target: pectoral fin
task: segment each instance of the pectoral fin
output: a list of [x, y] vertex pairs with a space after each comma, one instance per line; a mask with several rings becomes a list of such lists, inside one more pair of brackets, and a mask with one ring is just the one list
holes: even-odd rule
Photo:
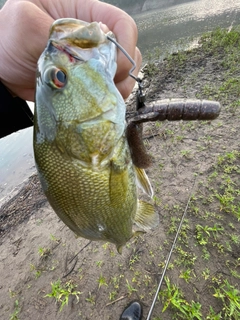
[[152, 198], [153, 196], [153, 190], [150, 182], [146, 173], [144, 169], [141, 169], [135, 166], [134, 168], [136, 173], [137, 182], [137, 186], [141, 189]]
[[139, 200], [138, 202], [138, 206], [136, 215], [134, 221], [137, 225], [138, 226], [146, 231], [155, 227], [159, 224], [159, 216], [155, 211], [153, 205], [152, 205], [149, 203], [142, 201]]
[[110, 171], [110, 177], [109, 182], [110, 194], [111, 202], [114, 203], [119, 203], [119, 197], [121, 197], [121, 199], [125, 199], [127, 194], [128, 188], [128, 182], [129, 178], [128, 174], [128, 170], [124, 169], [121, 169], [115, 166], [116, 165], [112, 162], [111, 168]]

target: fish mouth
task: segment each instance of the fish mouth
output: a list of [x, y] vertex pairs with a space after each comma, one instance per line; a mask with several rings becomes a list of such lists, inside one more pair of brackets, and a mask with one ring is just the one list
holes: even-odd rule
[[[86, 57], [85, 59], [82, 54], [79, 53], [80, 49], [82, 52], [81, 48], [77, 47], [78, 46], [73, 47], [72, 45], [67, 43], [63, 44], [62, 41], [60, 42], [52, 40], [50, 40], [49, 43], [47, 50], [50, 52], [54, 51], [55, 50], [59, 51], [67, 55], [69, 59], [70, 62], [79, 61], [86, 61]], [[89, 53], [91, 52], [88, 52], [88, 60], [89, 58]], [[88, 51], [90, 51], [89, 49]]]
[[63, 18], [55, 21], [52, 26], [50, 30], [50, 40], [54, 40], [64, 42], [68, 42], [72, 46], [76, 46], [82, 48], [82, 49], [93, 48], [98, 46], [106, 41], [106, 35], [101, 28], [101, 24], [94, 22], [90, 23], [76, 19], [70, 18]]
[[[49, 46], [53, 46], [58, 50], [65, 53], [70, 57], [76, 60], [81, 61], [89, 60], [92, 56], [95, 48], [97, 48], [107, 42], [108, 42], [107, 36], [101, 29], [98, 23], [93, 23], [89, 24], [85, 22], [66, 19], [59, 19], [55, 24], [50, 33]], [[62, 28], [63, 26], [70, 29], [65, 31]]]

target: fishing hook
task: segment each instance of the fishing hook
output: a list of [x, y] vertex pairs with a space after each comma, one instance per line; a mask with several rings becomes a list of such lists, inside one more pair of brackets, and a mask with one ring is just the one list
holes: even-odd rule
[[118, 48], [119, 48], [132, 64], [133, 65], [129, 72], [129, 76], [131, 76], [135, 81], [140, 82], [141, 82], [141, 79], [135, 76], [134, 76], [132, 72], [134, 71], [136, 67], [136, 63], [135, 62], [124, 48], [113, 38], [108, 35], [107, 34], [107, 39], [114, 43], [117, 47]]
[[137, 101], [137, 110], [144, 106], [145, 98], [145, 94], [143, 94], [142, 89], [142, 80], [138, 77], [136, 77], [133, 73], [136, 67], [136, 63], [135, 62], [125, 49], [113, 38], [108, 35], [107, 34], [107, 39], [114, 43], [123, 53], [133, 65], [131, 69], [129, 71], [129, 76], [133, 78], [138, 84]]

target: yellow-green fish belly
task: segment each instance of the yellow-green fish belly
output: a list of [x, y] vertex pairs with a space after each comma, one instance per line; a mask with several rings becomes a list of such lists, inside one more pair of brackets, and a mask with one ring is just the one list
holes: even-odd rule
[[124, 245], [132, 236], [132, 228], [133, 220], [137, 210], [137, 195], [135, 179], [135, 175], [131, 164], [123, 170], [116, 171], [111, 165], [102, 170], [94, 170], [83, 166], [78, 160], [65, 157], [62, 157], [61, 153], [55, 145], [50, 143], [45, 142], [41, 144], [35, 144], [35, 153], [36, 161], [42, 185], [45, 193], [52, 207], [65, 224], [79, 236], [94, 240], [103, 240], [115, 243], [118, 247]]

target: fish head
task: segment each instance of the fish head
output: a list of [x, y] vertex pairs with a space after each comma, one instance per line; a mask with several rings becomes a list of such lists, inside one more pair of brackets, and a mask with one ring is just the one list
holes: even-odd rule
[[[115, 37], [112, 32], [105, 34], [101, 28], [101, 24], [96, 22], [90, 23], [74, 19], [67, 18], [56, 20], [50, 30], [49, 40], [46, 48], [39, 59], [38, 64], [36, 87], [35, 122], [35, 143], [42, 143], [43, 141], [54, 142], [66, 153], [77, 156], [83, 161], [88, 162], [95, 158], [102, 159], [111, 153], [112, 148], [123, 134], [125, 126], [125, 103], [114, 83], [114, 78], [117, 66], [116, 61], [117, 50], [115, 44], [107, 36]], [[73, 147], [77, 145], [76, 140], [81, 141], [81, 151]]]

